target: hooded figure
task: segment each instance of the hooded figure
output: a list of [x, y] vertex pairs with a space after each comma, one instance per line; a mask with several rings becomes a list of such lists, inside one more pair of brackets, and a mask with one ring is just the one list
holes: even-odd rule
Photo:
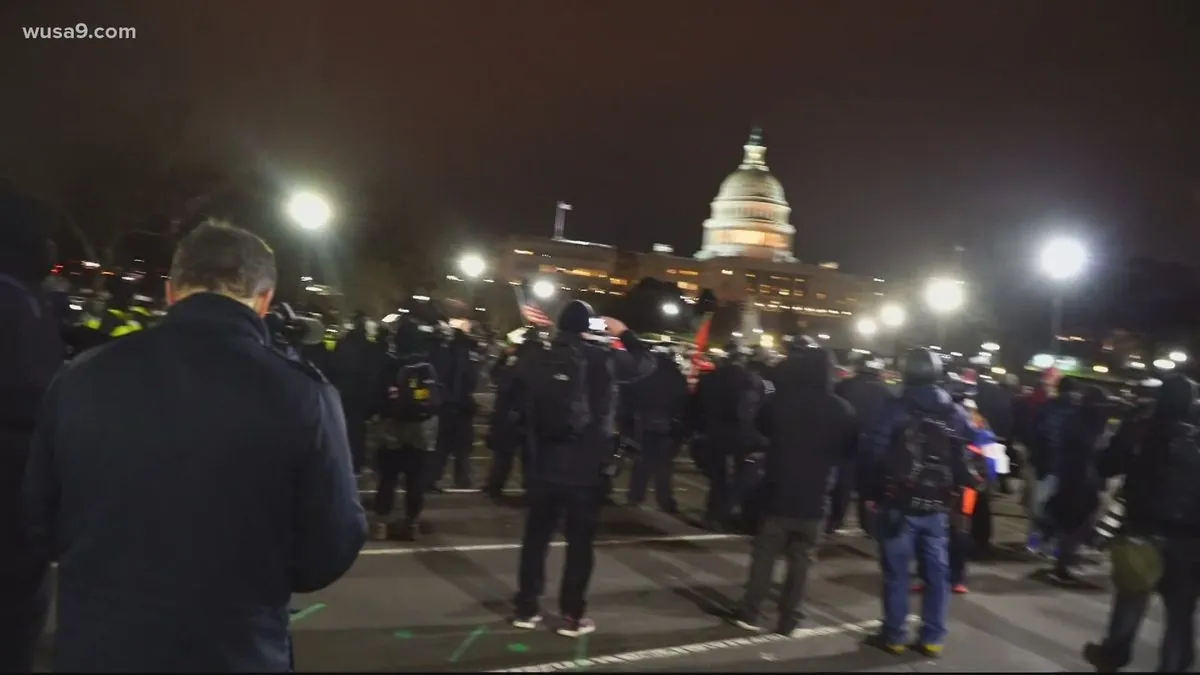
[[767, 440], [762, 500], [763, 522], [756, 537], [749, 580], [742, 601], [733, 621], [742, 628], [758, 628], [759, 607], [769, 591], [776, 559], [787, 551], [787, 576], [780, 599], [777, 633], [788, 635], [798, 624], [810, 559], [809, 552], [816, 546], [825, 509], [825, 499], [834, 469], [853, 454], [856, 443], [857, 429], [853, 409], [845, 400], [833, 394], [834, 363], [828, 352], [810, 340], [795, 340], [791, 344], [787, 358], [774, 367], [776, 391], [766, 404], [760, 418]]
[[48, 559], [29, 544], [20, 517], [19, 499], [32, 437], [42, 397], [64, 358], [58, 321], [39, 288], [50, 267], [48, 229], [36, 204], [8, 193], [0, 196], [0, 374], [0, 551], [0, 590], [6, 598], [0, 613], [0, 672], [31, 672], [33, 649], [45, 623], [49, 600], [47, 581]]

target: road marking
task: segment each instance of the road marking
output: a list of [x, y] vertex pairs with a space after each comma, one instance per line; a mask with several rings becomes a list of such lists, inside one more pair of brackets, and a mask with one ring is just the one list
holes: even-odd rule
[[296, 623], [322, 610], [327, 607], [324, 603], [315, 603], [315, 604], [294, 613], [289, 617], [289, 623]]
[[[409, 555], [425, 553], [454, 552], [466, 553], [520, 550], [521, 543], [501, 543], [499, 544], [487, 544], [452, 546], [377, 548], [363, 549], [359, 555]], [[712, 533], [707, 534], [674, 535], [604, 540], [599, 540], [594, 543], [595, 547], [675, 542], [679, 541], [696, 542], [747, 539], [746, 535]], [[560, 548], [567, 546], [565, 541], [552, 541], [549, 547]]]
[[458, 662], [471, 646], [475, 642], [482, 636], [488, 632], [488, 628], [484, 625], [480, 625], [472, 631], [468, 637], [464, 639], [448, 660], [451, 664]]
[[[654, 660], [668, 659], [776, 642], [791, 641], [844, 633], [868, 633], [882, 625], [878, 619], [864, 621], [798, 629], [787, 636], [772, 633], [732, 639], [719, 640], [628, 652], [604, 656], [546, 663], [516, 668], [493, 670], [487, 672], [558, 672], [600, 666], [619, 666]], [[909, 616], [907, 620], [911, 621], [917, 617]]]
[[396, 630], [393, 634], [394, 638], [399, 639], [409, 639], [413, 637], [412, 631], [406, 630]]

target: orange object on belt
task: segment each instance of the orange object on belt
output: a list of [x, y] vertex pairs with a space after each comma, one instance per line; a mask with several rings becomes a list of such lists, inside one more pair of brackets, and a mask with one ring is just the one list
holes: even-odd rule
[[962, 514], [968, 516], [972, 516], [975, 509], [977, 498], [977, 491], [967, 487], [963, 492], [962, 497]]

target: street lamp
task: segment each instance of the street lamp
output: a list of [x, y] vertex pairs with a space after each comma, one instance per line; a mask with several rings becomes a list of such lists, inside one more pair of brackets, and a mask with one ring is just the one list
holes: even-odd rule
[[290, 196], [285, 205], [285, 210], [290, 219], [303, 230], [316, 231], [324, 229], [332, 218], [332, 209], [329, 203], [324, 197], [317, 193], [309, 191], [299, 191]]
[[888, 327], [894, 329], [902, 327], [906, 320], [906, 314], [904, 310], [901, 306], [894, 304], [887, 304], [882, 307], [880, 311], [880, 318], [883, 324]]
[[476, 279], [482, 276], [486, 269], [486, 261], [480, 256], [476, 254], [465, 254], [458, 260], [458, 267], [467, 279]]
[[661, 309], [662, 309], [663, 314], [669, 317], [673, 317], [678, 315], [680, 311], [677, 304], [668, 302], [663, 304]]
[[1175, 350], [1170, 352], [1168, 356], [1169, 360], [1175, 363], [1180, 364], [1187, 362], [1188, 358], [1187, 353], [1181, 350]]
[[1177, 365], [1176, 361], [1169, 359], [1158, 359], [1154, 361], [1152, 365], [1157, 369], [1166, 371], [1173, 370]]
[[1000, 350], [1000, 345], [995, 342], [986, 342], [981, 345], [981, 349], [986, 352], [992, 353]]
[[925, 301], [928, 306], [938, 317], [938, 342], [944, 344], [946, 340], [946, 316], [960, 309], [965, 301], [965, 293], [962, 280], [945, 278], [933, 278], [927, 283], [924, 294]]
[[856, 325], [856, 329], [859, 334], [867, 338], [874, 336], [878, 331], [878, 325], [873, 319], [867, 318], [863, 318], [858, 321]]
[[1049, 241], [1042, 248], [1039, 260], [1042, 271], [1046, 276], [1059, 284], [1055, 290], [1052, 309], [1052, 330], [1054, 352], [1059, 352], [1059, 336], [1062, 331], [1063, 299], [1063, 285], [1081, 274], [1087, 262], [1087, 251], [1082, 243], [1074, 239], [1060, 237]]
[[556, 292], [555, 284], [548, 280], [542, 279], [537, 281], [533, 284], [532, 289], [534, 296], [542, 300], [547, 300], [554, 296]]

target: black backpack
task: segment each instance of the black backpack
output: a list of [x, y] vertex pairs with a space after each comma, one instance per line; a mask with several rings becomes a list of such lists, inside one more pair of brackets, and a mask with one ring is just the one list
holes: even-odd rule
[[1197, 488], [1200, 483], [1200, 447], [1197, 443], [1200, 432], [1194, 425], [1178, 421], [1169, 432], [1161, 473], [1159, 505], [1161, 509], [1160, 518], [1164, 523], [1182, 526], [1200, 526], [1200, 492]]
[[442, 395], [435, 368], [429, 362], [415, 362], [401, 366], [397, 376], [398, 396], [396, 402], [396, 418], [406, 421], [424, 421], [437, 415], [442, 403]]
[[553, 345], [549, 349], [539, 350], [530, 354], [528, 370], [529, 402], [533, 428], [537, 437], [542, 440], [562, 442], [575, 439], [582, 435], [592, 423], [592, 416], [587, 378], [587, 360], [574, 348], [564, 345]]
[[910, 406], [908, 423], [894, 435], [884, 461], [890, 499], [897, 508], [912, 513], [928, 513], [944, 511], [949, 501], [955, 484], [951, 462], [952, 453], [961, 451], [961, 443], [946, 421]]

